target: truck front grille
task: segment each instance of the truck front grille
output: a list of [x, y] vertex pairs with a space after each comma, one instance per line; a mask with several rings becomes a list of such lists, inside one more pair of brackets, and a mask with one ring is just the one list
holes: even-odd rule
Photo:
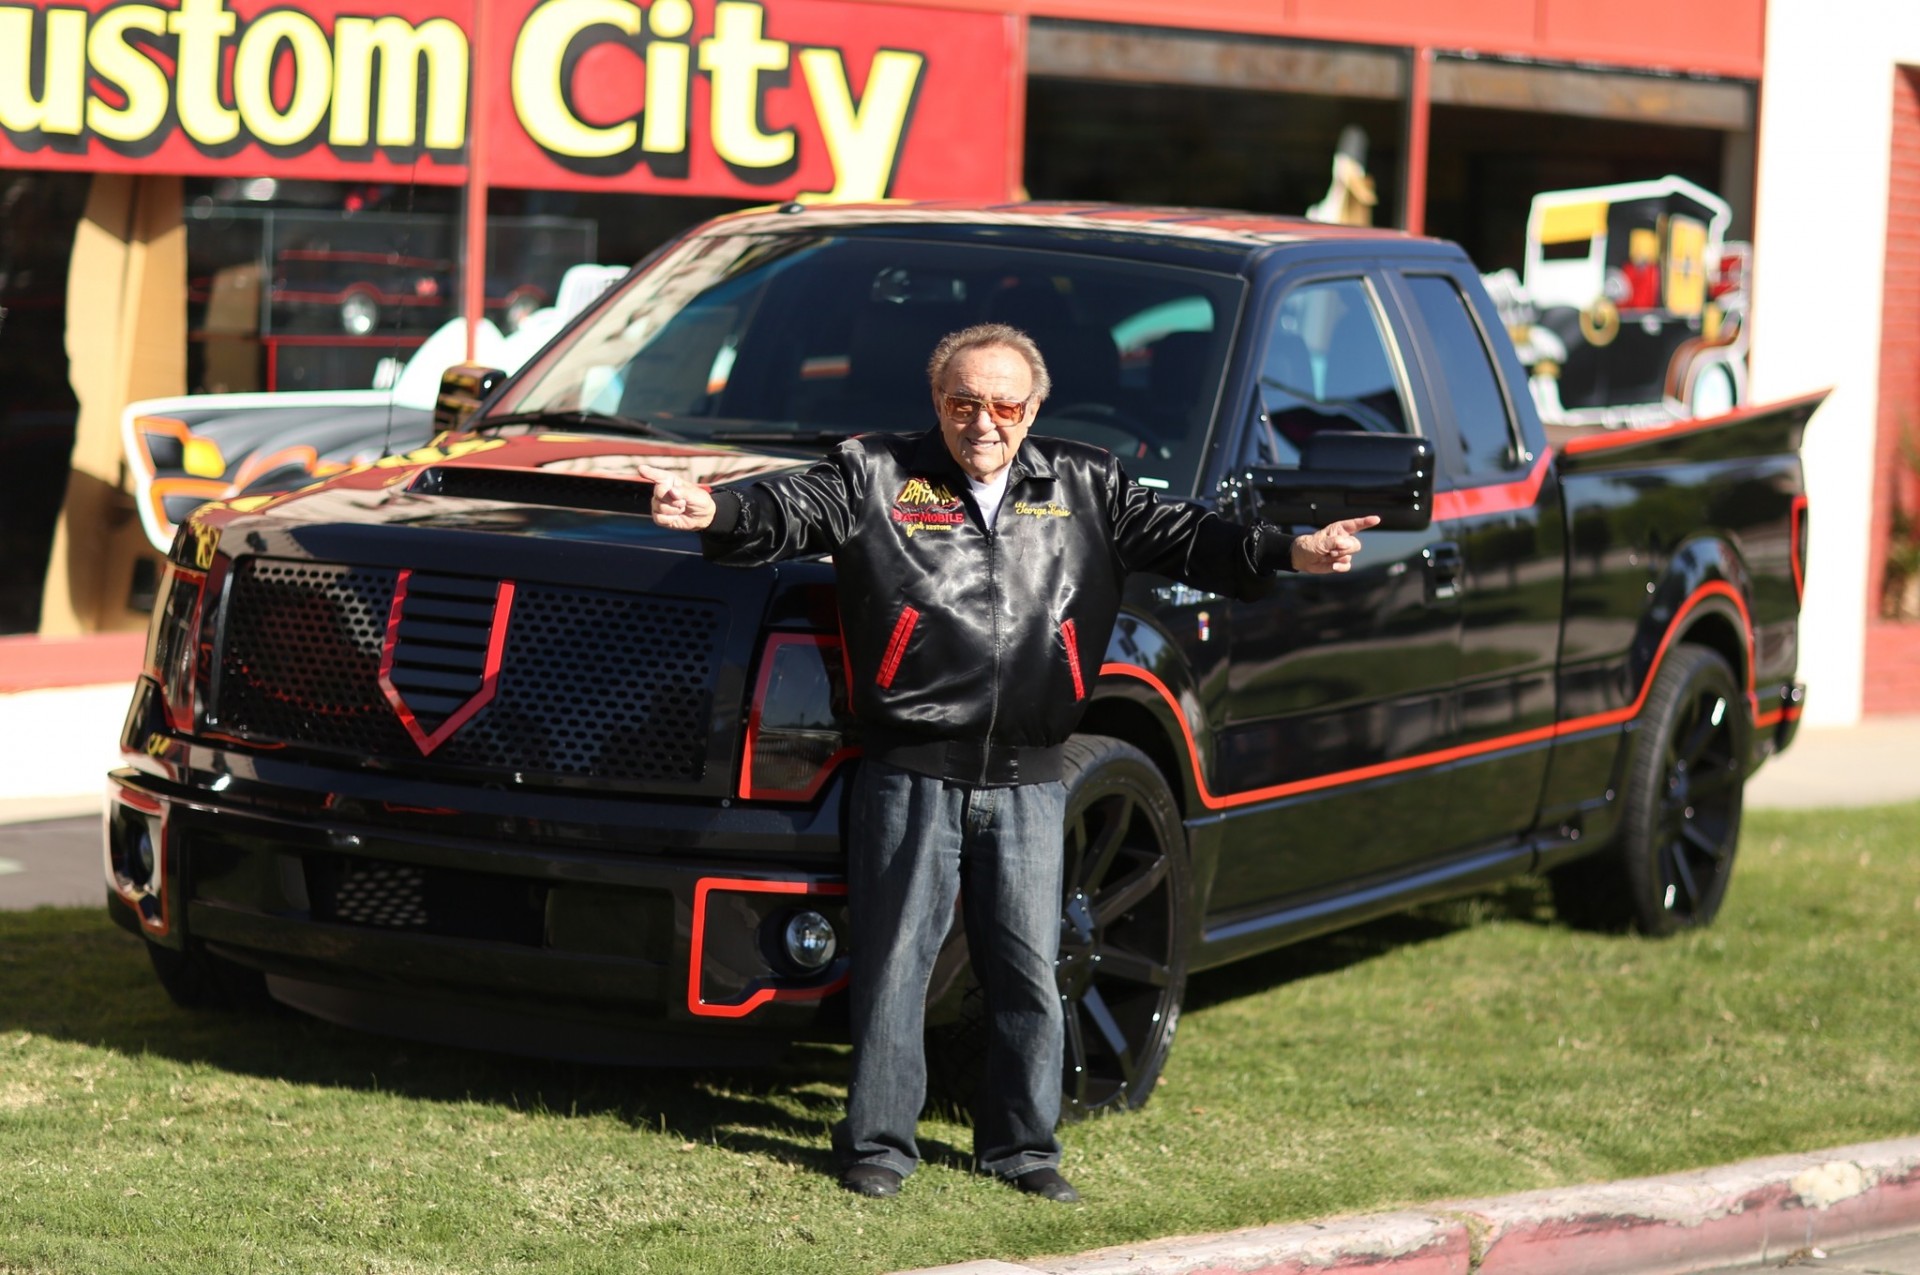
[[548, 885], [512, 877], [343, 855], [316, 853], [305, 856], [305, 877], [312, 915], [320, 921], [435, 936], [473, 938], [531, 946], [543, 944]]
[[[507, 592], [493, 578], [411, 574], [396, 615], [401, 572], [378, 568], [249, 558], [238, 561], [225, 607], [213, 715], [217, 730], [266, 745], [337, 752], [371, 760], [536, 777], [588, 778], [633, 784], [690, 784], [701, 780], [712, 741], [714, 685], [725, 612], [715, 603], [520, 582]], [[498, 650], [498, 669], [487, 668], [490, 647]], [[504, 641], [493, 631], [504, 620]]]

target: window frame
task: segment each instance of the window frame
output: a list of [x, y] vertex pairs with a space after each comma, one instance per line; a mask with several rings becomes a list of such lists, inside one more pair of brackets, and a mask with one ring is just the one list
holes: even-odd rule
[[[1462, 277], [1460, 268], [1445, 262], [1421, 262], [1394, 266], [1390, 273], [1392, 291], [1413, 334], [1412, 347], [1424, 371], [1440, 367], [1442, 357], [1411, 289], [1411, 279], [1440, 278], [1455, 291], [1477, 336], [1505, 413], [1508, 440], [1505, 463], [1495, 472], [1469, 473], [1461, 446], [1462, 429], [1452, 401], [1437, 388], [1446, 385], [1444, 376], [1428, 376], [1435, 419], [1446, 422], [1436, 441], [1440, 459], [1439, 490], [1454, 490], [1508, 484], [1525, 475], [1540, 454], [1529, 436], [1515, 392], [1511, 371], [1493, 340], [1479, 303], [1485, 293], [1477, 278], [1469, 282]], [[1511, 353], [1511, 342], [1501, 330], [1500, 336]]]
[[1267, 353], [1287, 299], [1303, 288], [1337, 282], [1359, 282], [1367, 296], [1394, 376], [1408, 435], [1428, 438], [1424, 370], [1409, 356], [1407, 327], [1403, 312], [1375, 260], [1339, 259], [1316, 262], [1282, 273], [1258, 294], [1258, 322], [1247, 326], [1245, 352], [1242, 359], [1247, 385], [1237, 397], [1240, 407], [1220, 453], [1225, 484], [1243, 483], [1249, 466], [1242, 461], [1252, 433], [1266, 417], [1262, 378]]

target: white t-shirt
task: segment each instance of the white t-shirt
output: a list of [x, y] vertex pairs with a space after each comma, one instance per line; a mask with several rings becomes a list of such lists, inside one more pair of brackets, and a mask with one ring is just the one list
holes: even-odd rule
[[985, 483], [968, 476], [967, 480], [975, 500], [980, 509], [986, 528], [994, 528], [998, 512], [1005, 494], [1011, 467], [1007, 466]]

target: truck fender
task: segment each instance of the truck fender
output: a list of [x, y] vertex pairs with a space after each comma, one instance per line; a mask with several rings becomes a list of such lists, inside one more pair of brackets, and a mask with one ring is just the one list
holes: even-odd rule
[[[1213, 746], [1203, 728], [1191, 667], [1178, 647], [1144, 616], [1122, 612], [1107, 646], [1099, 678], [1080, 726], [1082, 733], [1107, 735], [1132, 744], [1147, 755], [1166, 778], [1184, 819], [1202, 807], [1196, 767], [1207, 765]], [[1175, 705], [1186, 706], [1186, 721], [1176, 714]]]
[[1693, 643], [1712, 649], [1725, 658], [1747, 693], [1749, 715], [1758, 714], [1754, 698], [1754, 628], [1751, 616], [1752, 581], [1743, 557], [1729, 540], [1704, 533], [1685, 540], [1674, 549], [1640, 619], [1629, 655], [1627, 668], [1636, 718], [1663, 657], [1677, 643]]

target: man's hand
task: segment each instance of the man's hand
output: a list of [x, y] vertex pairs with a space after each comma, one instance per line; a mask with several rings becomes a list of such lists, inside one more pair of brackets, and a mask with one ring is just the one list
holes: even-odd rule
[[1292, 563], [1296, 570], [1308, 573], [1346, 572], [1350, 570], [1353, 556], [1363, 547], [1358, 533], [1377, 525], [1381, 520], [1375, 514], [1362, 517], [1333, 522], [1317, 531], [1297, 537], [1292, 544]]
[[676, 530], [700, 531], [709, 526], [714, 518], [715, 504], [710, 493], [698, 485], [678, 479], [670, 474], [639, 465], [637, 472], [640, 478], [653, 483], [652, 515], [657, 524]]

